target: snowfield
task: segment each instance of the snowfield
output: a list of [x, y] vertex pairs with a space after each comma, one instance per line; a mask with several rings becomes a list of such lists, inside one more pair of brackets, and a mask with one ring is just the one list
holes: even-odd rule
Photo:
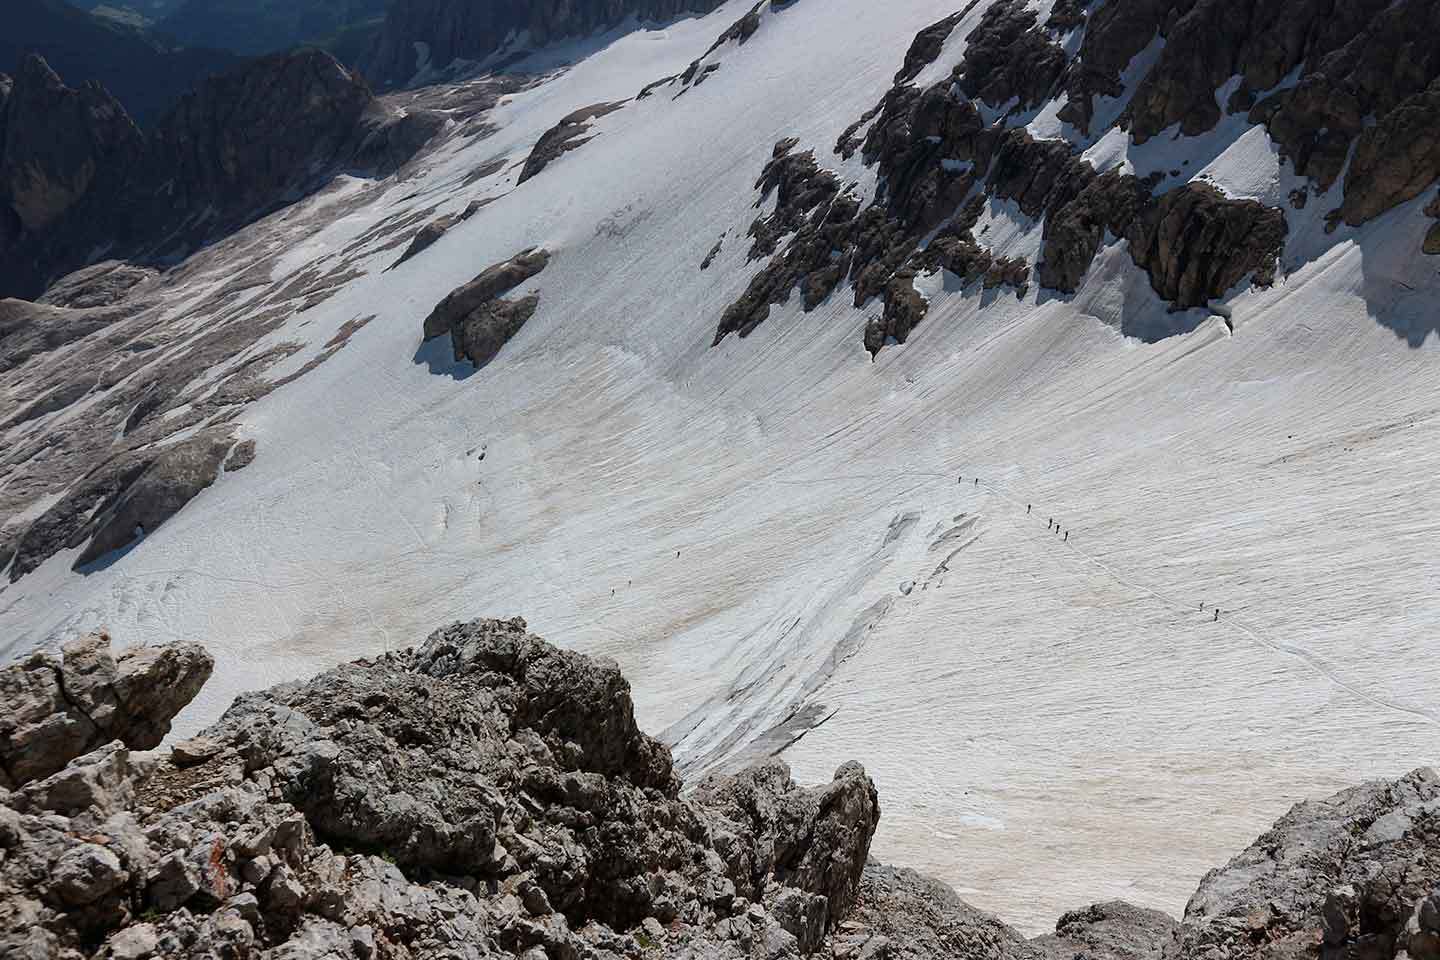
[[[804, 0], [773, 12], [746, 45], [716, 51], [719, 70], [675, 100], [665, 90], [596, 121], [593, 140], [512, 191], [529, 146], [570, 110], [627, 97], [697, 58], [751, 3], [735, 0], [709, 16], [630, 33], [496, 109], [490, 137], [454, 137], [397, 181], [344, 183], [251, 229], [295, 230], [274, 282], [310, 264], [334, 264], [347, 244], [393, 214], [499, 197], [424, 253], [386, 273], [398, 250], [370, 256], [364, 274], [253, 350], [296, 339], [309, 345], [275, 374], [300, 368], [349, 320], [375, 315], [333, 359], [244, 411], [242, 436], [259, 442], [255, 464], [221, 480], [113, 565], [80, 577], [70, 550], [0, 592], [0, 655], [9, 656], [100, 626], [124, 642], [203, 641], [217, 657], [216, 675], [176, 728], [189, 733], [217, 717], [235, 694], [412, 643], [448, 620], [520, 614], [546, 639], [621, 662], [646, 730], [664, 731], [688, 774], [782, 748], [800, 781], [826, 780], [844, 759], [860, 759], [879, 785], [884, 812], [873, 855], [946, 878], [970, 901], [1035, 934], [1066, 909], [1115, 896], [1177, 912], [1203, 872], [1246, 844], [1295, 801], [1434, 761], [1440, 712], [1440, 331], [1438, 261], [1418, 254], [1434, 189], [1361, 228], [1322, 233], [1325, 196], [1290, 217], [1287, 271], [1271, 290], [1238, 290], [1212, 313], [1171, 316], [1118, 244], [1102, 254], [1076, 295], [961, 288], [948, 273], [920, 279], [932, 309], [907, 343], [868, 356], [848, 287], [807, 315], [794, 297], [748, 337], [710, 346], [719, 316], [761, 264], [745, 262], [757, 177], [776, 140], [794, 135], [826, 165], [873, 192], [874, 172], [830, 153], [838, 134], [883, 95], [915, 32], [960, 6], [935, 0]], [[421, 345], [421, 320], [449, 290], [531, 245], [552, 251], [551, 265], [517, 292], [540, 291], [539, 312], [483, 370], [450, 363], [448, 341]], [[1138, 150], [1105, 141], [1090, 148], [1097, 165], [1167, 170], [1175, 157], [1229, 194], [1279, 202], [1296, 180], [1261, 130], [1224, 122], [1194, 146], [1164, 134]], [[982, 221], [998, 250], [1034, 256], [1041, 226], [995, 202]], [[1152, 344], [1122, 337], [1120, 320], [1194, 328]], [[317, 232], [300, 232], [330, 204], [346, 210]], [[506, 168], [466, 185], [467, 174], [498, 156]], [[708, 271], [698, 266], [724, 231], [724, 246]], [[176, 295], [177, 316], [207, 290]], [[242, 268], [216, 261], [211, 284]]]

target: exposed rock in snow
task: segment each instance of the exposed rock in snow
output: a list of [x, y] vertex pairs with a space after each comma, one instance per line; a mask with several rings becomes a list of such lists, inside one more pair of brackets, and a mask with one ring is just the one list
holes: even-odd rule
[[1440, 76], [1426, 90], [1405, 99], [1375, 124], [1366, 127], [1359, 137], [1345, 180], [1345, 193], [1341, 213], [1348, 224], [1357, 225], [1419, 195], [1440, 179]]
[[392, 264], [391, 269], [399, 266], [430, 247], [443, 236], [450, 227], [460, 219], [459, 215], [446, 215], [433, 220], [426, 224], [416, 233], [399, 258]]
[[622, 108], [626, 101], [590, 105], [570, 113], [540, 138], [527, 158], [517, 181], [522, 183], [539, 174], [549, 164], [567, 152], [579, 148], [590, 139], [583, 135], [589, 130], [592, 121]]
[[[812, 152], [794, 153], [795, 141], [784, 141], [757, 183], [762, 200], [778, 185], [776, 211], [752, 224], [752, 257], [773, 253], [781, 236], [792, 236], [788, 249], [753, 279], [747, 292], [721, 315], [716, 342], [732, 331], [746, 336], [798, 284], [805, 292], [803, 307], [809, 311], [847, 277], [856, 287], [856, 307], [884, 290], [885, 314], [868, 319], [863, 342], [873, 357], [888, 341], [903, 343], [926, 309], [910, 282], [916, 271], [941, 263], [968, 282], [984, 276], [987, 288], [1006, 283], [1023, 295], [1031, 270], [1023, 258], [996, 256], [970, 233], [981, 215], [974, 202], [985, 196], [1014, 201], [1025, 215], [1043, 223], [1037, 278], [1046, 287], [1073, 294], [1090, 267], [1107, 232], [1127, 241], [1132, 260], [1146, 271], [1156, 292], [1179, 309], [1204, 305], [1248, 277], [1259, 286], [1272, 283], [1288, 230], [1284, 212], [1252, 200], [1231, 198], [1205, 183], [1184, 184], [1157, 197], [1151, 192], [1158, 181], [1112, 171], [1099, 175], [1066, 140], [1037, 140], [1025, 130], [1007, 127], [1004, 115], [987, 124], [981, 108], [1026, 109], [1053, 95], [1066, 67], [1066, 55], [1024, 5], [1004, 2], [988, 6], [950, 77], [921, 90], [907, 82], [943, 44], [948, 18], [918, 35], [890, 93], [843, 133], [835, 148], [845, 160], [857, 150], [878, 175], [876, 203], [863, 211], [840, 191], [837, 176], [821, 167]], [[1412, 196], [1430, 181], [1424, 161], [1394, 174], [1406, 181], [1394, 197]], [[880, 244], [854, 242], [859, 225], [886, 238]], [[1428, 139], [1410, 140], [1409, 155], [1428, 157]], [[862, 144], [857, 133], [870, 124]]]
[[894, 77], [894, 85], [900, 85], [912, 82], [924, 68], [934, 62], [940, 56], [944, 44], [964, 16], [964, 12], [958, 11], [921, 30], [915, 37], [906, 53], [903, 64]]
[[964, 56], [953, 72], [953, 79], [967, 96], [996, 108], [1013, 103], [1021, 111], [1039, 104], [1050, 97], [1067, 64], [1066, 52], [1037, 25], [1038, 13], [1022, 0], [998, 0], [987, 7], [979, 25], [968, 34]]
[[488, 268], [473, 280], [451, 292], [433, 309], [424, 322], [423, 333], [426, 340], [449, 333], [451, 337], [455, 360], [467, 359], [478, 366], [489, 361], [532, 315], [538, 303], [538, 295], [533, 294], [514, 301], [504, 299], [503, 295], [544, 270], [549, 261], [549, 252], [538, 249], [529, 249], [504, 262]]

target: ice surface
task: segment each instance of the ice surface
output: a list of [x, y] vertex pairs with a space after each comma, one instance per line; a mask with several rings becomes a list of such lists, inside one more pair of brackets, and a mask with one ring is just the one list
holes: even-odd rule
[[[178, 725], [186, 733], [213, 719], [236, 693], [407, 644], [454, 618], [522, 614], [543, 637], [621, 661], [646, 729], [667, 731], [692, 772], [755, 749], [784, 720], [819, 705], [830, 718], [784, 751], [802, 780], [825, 779], [846, 758], [863, 760], [880, 786], [885, 811], [874, 855], [940, 874], [977, 904], [1038, 933], [1066, 909], [1115, 895], [1178, 912], [1203, 871], [1225, 861], [1296, 800], [1435, 760], [1440, 521], [1433, 511], [1440, 455], [1435, 267], [1416, 257], [1430, 193], [1362, 228], [1323, 235], [1318, 219], [1293, 221], [1290, 272], [1273, 288], [1229, 297], [1233, 328], [1198, 315], [1191, 332], [1147, 345], [1119, 333], [1126, 320], [1169, 317], [1118, 243], [1110, 244], [1073, 298], [920, 280], [932, 310], [907, 341], [870, 358], [860, 343], [866, 315], [840, 294], [807, 315], [794, 297], [749, 337], [709, 346], [720, 314], [758, 267], [744, 262], [756, 178], [776, 139], [793, 135], [844, 172], [828, 145], [885, 91], [914, 33], [954, 9], [932, 0], [798, 2], [726, 58], [725, 69], [678, 100], [655, 96], [598, 120], [595, 138], [513, 192], [516, 168], [541, 133], [574, 108], [633, 96], [645, 83], [682, 70], [750, 5], [738, 0], [706, 17], [630, 34], [496, 109], [497, 134], [452, 142], [320, 232], [295, 238], [274, 277], [344, 248], [387, 215], [504, 194], [421, 255], [388, 273], [395, 251], [369, 257], [366, 274], [271, 338], [307, 342], [297, 367], [351, 318], [376, 315], [332, 360], [243, 412], [242, 434], [259, 442], [254, 464], [224, 477], [118, 563], [83, 578], [69, 573], [73, 550], [0, 592], [0, 652], [11, 654], [100, 625], [124, 641], [203, 640], [218, 656], [216, 676]], [[553, 251], [535, 317], [483, 372], [426, 363], [420, 321], [441, 297], [488, 266], [536, 244]], [[1265, 139], [1249, 132], [1209, 146], [1155, 139], [1228, 192], [1271, 199], [1284, 178]], [[1033, 254], [1040, 227], [999, 203], [985, 214], [999, 252]], [[499, 155], [508, 168], [465, 187], [466, 174]], [[721, 231], [730, 232], [712, 268], [697, 268]]]

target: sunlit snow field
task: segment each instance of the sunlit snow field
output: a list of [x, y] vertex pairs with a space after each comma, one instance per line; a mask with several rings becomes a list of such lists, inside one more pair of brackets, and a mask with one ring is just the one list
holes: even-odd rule
[[[1296, 800], [1433, 761], [1440, 728], [1440, 339], [1433, 335], [1438, 260], [1418, 254], [1432, 191], [1358, 230], [1319, 231], [1329, 197], [1290, 217], [1289, 273], [1271, 291], [1239, 292], [1228, 300], [1234, 326], [1198, 316], [1193, 332], [1148, 345], [1119, 335], [1120, 317], [1164, 316], [1145, 279], [1118, 245], [1103, 253], [1075, 297], [956, 288], [944, 275], [921, 281], [933, 307], [908, 342], [870, 358], [860, 343], [866, 316], [845, 288], [808, 316], [795, 297], [746, 339], [709, 346], [720, 314], [760, 264], [745, 264], [756, 179], [776, 140], [789, 135], [870, 191], [874, 174], [829, 152], [838, 134], [884, 93], [915, 31], [960, 6], [933, 0], [803, 0], [772, 18], [707, 81], [674, 101], [663, 91], [598, 121], [596, 137], [390, 273], [394, 251], [371, 259], [371, 272], [276, 336], [313, 345], [286, 364], [297, 368], [352, 317], [377, 314], [332, 360], [245, 411], [242, 434], [259, 442], [255, 464], [218, 482], [111, 568], [80, 578], [71, 550], [0, 593], [0, 654], [103, 626], [122, 642], [203, 641], [218, 657], [217, 674], [177, 726], [189, 732], [214, 719], [236, 693], [407, 644], [451, 619], [521, 614], [547, 640], [621, 662], [645, 729], [667, 733], [688, 773], [700, 773], [803, 708], [827, 719], [784, 751], [800, 780], [825, 780], [845, 759], [861, 759], [878, 784], [884, 812], [873, 855], [943, 876], [969, 900], [1034, 933], [1064, 910], [1114, 896], [1178, 912], [1204, 870], [1222, 864]], [[627, 97], [698, 56], [751, 2], [738, 0], [707, 17], [628, 34], [555, 79], [503, 103], [490, 138], [451, 141], [409, 178], [289, 249], [274, 278], [330, 256], [389, 214], [444, 201], [443, 213], [509, 190], [533, 141], [571, 109]], [[522, 291], [539, 290], [540, 310], [495, 362], [477, 372], [447, 364], [448, 343], [420, 349], [421, 321], [438, 299], [489, 265], [537, 244], [555, 257]], [[1283, 198], [1293, 178], [1261, 132], [1227, 128], [1189, 167], [1235, 195]], [[1033, 253], [1041, 230], [996, 203], [986, 217], [1009, 251]], [[1159, 163], [1121, 145], [1104, 147], [1105, 163]], [[499, 154], [511, 167], [465, 187], [465, 175]], [[312, 215], [357, 185], [342, 185], [287, 215]], [[729, 235], [713, 267], [697, 268], [723, 230]]]

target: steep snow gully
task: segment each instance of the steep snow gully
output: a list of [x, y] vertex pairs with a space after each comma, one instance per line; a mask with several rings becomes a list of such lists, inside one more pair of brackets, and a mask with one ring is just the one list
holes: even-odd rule
[[[875, 168], [829, 147], [886, 92], [917, 31], [965, 5], [923, 0], [804, 0], [762, 11], [757, 30], [711, 45], [753, 5], [739, 0], [706, 16], [616, 33], [571, 67], [501, 100], [482, 131], [452, 128], [395, 178], [370, 184], [349, 179], [246, 230], [273, 233], [271, 274], [233, 300], [240, 305], [306, 270], [345, 272], [335, 292], [259, 340], [236, 363], [287, 342], [303, 345], [270, 374], [297, 372], [344, 328], [348, 345], [235, 417], [237, 438], [256, 440], [254, 463], [220, 479], [116, 562], [80, 576], [72, 548], [0, 590], [0, 653], [8, 657], [102, 626], [122, 642], [202, 640], [216, 657], [215, 677], [175, 726], [183, 735], [214, 719], [236, 693], [421, 640], [436, 622], [517, 614], [553, 642], [617, 659], [632, 682], [641, 727], [665, 731], [687, 776], [781, 749], [801, 782], [826, 782], [841, 759], [862, 760], [886, 799], [874, 854], [945, 877], [970, 900], [1033, 932], [1076, 903], [1116, 897], [1177, 912], [1201, 873], [1258, 834], [1294, 801], [1435, 760], [1440, 621], [1440, 447], [1437, 259], [1420, 254], [1435, 187], [1357, 227], [1324, 221], [1340, 190], [1290, 209], [1281, 268], [1269, 289], [1241, 283], [1204, 309], [1172, 315], [1120, 240], [1107, 236], [1074, 292], [970, 282], [940, 269], [913, 281], [929, 310], [904, 341], [867, 353], [863, 333], [878, 307], [856, 308], [843, 284], [808, 313], [794, 293], [747, 336], [714, 340], [718, 319], [764, 265], [747, 259], [759, 176], [779, 140], [792, 137], [867, 201], [877, 191]], [[1169, 128], [1140, 145], [1096, 130], [1091, 162], [1281, 204], [1300, 181], [1263, 129], [1225, 120], [1197, 138]], [[549, 265], [505, 295], [539, 298], [533, 314], [483, 369], [451, 362], [449, 342], [421, 343], [421, 322], [448, 292], [529, 247], [550, 251]], [[565, 117], [683, 74], [700, 56], [705, 69], [588, 121], [584, 141], [517, 186], [530, 149]], [[1044, 223], [1005, 198], [988, 197], [971, 232], [1002, 255], [1036, 259]], [[240, 271], [223, 245], [198, 254], [187, 284], [154, 294], [176, 319]], [[391, 271], [400, 250], [351, 246], [378, 223], [455, 215], [435, 242]], [[967, 12], [919, 83], [945, 76], [988, 4]], [[1137, 53], [1120, 98], [1097, 103], [1094, 124], [1109, 122], [1164, 43]], [[1014, 118], [1037, 137], [1064, 134], [1053, 102]], [[25, 428], [50, 429], [85, 410], [70, 408]], [[1187, 331], [1137, 340], [1121, 328]]]

